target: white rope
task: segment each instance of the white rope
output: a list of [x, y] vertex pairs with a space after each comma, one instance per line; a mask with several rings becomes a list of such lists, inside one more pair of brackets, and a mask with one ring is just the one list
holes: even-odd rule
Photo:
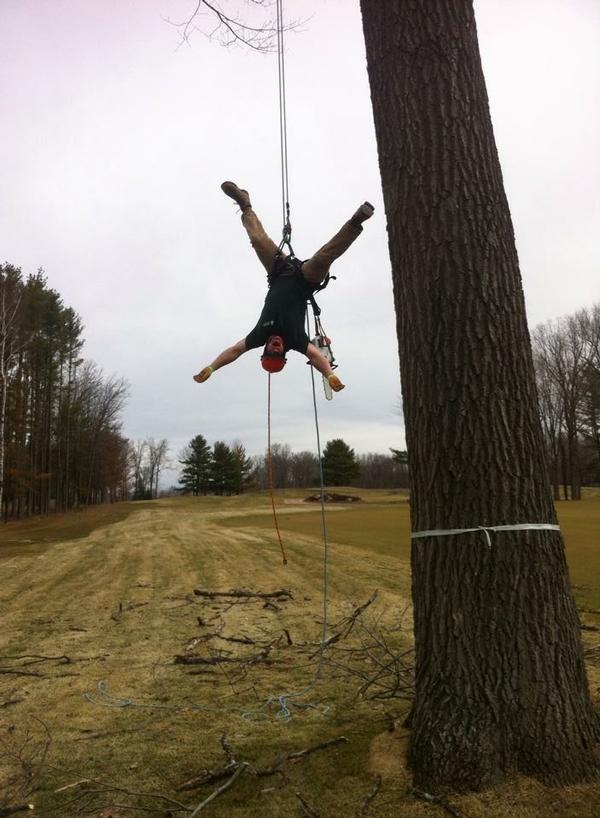
[[560, 531], [560, 525], [544, 523], [526, 523], [522, 524], [489, 526], [479, 526], [471, 528], [451, 529], [444, 530], [440, 529], [419, 531], [411, 533], [411, 539], [416, 539], [429, 537], [448, 536], [474, 532], [481, 532], [485, 535], [488, 547], [492, 548], [492, 544], [489, 532], [515, 531], [530, 530], [547, 530]]
[[284, 231], [289, 220], [289, 187], [288, 164], [287, 125], [286, 90], [285, 65], [284, 32], [283, 0], [277, 0], [276, 6], [277, 16], [277, 39], [278, 73], [279, 118], [280, 140], [281, 184], [282, 206], [282, 224]]

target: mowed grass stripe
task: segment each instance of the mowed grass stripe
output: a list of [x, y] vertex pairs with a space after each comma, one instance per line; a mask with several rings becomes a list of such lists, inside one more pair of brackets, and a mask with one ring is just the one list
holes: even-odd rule
[[[335, 508], [335, 513], [326, 513], [328, 537], [332, 543], [341, 543], [362, 551], [396, 558], [404, 562], [410, 562], [410, 513], [408, 502], [348, 504]], [[600, 496], [594, 493], [578, 502], [559, 501], [556, 506], [566, 545], [566, 554], [576, 598], [580, 606], [600, 610]], [[288, 535], [312, 536], [317, 540], [321, 535], [321, 514], [319, 509], [306, 508], [301, 514], [294, 505], [288, 508], [284, 505], [277, 509], [280, 528]], [[218, 520], [221, 525], [233, 528], [273, 529], [273, 518], [262, 513], [238, 515]], [[496, 541], [499, 546], [502, 541], [497, 537]], [[438, 544], [443, 548], [443, 539]]]

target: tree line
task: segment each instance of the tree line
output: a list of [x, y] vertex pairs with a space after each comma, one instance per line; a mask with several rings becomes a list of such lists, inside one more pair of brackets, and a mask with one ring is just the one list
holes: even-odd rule
[[8, 263], [0, 266], [0, 509], [4, 519], [68, 510], [78, 506], [127, 498], [128, 443], [121, 433], [120, 414], [128, 394], [128, 386], [125, 380], [116, 376], [105, 377], [99, 367], [80, 356], [84, 344], [82, 319], [71, 307], [65, 306], [59, 293], [50, 287], [42, 270], [24, 277], [20, 269]]
[[600, 484], [600, 302], [587, 309], [583, 309], [571, 315], [538, 325], [532, 333], [532, 340], [540, 413], [555, 499], [560, 499], [561, 491], [564, 499], [581, 499], [581, 485]]
[[[319, 459], [310, 451], [293, 452], [289, 445], [276, 443], [271, 446], [271, 451], [259, 456], [248, 457], [244, 445], [238, 441], [230, 446], [220, 440], [211, 447], [202, 435], [196, 435], [178, 456], [182, 469], [178, 489], [181, 493], [194, 495], [219, 494], [237, 494], [247, 489], [265, 489], [272, 485], [276, 489], [295, 488], [312, 488], [320, 484]], [[327, 486], [357, 486], [365, 488], [399, 488], [408, 486], [407, 453], [392, 449], [390, 455], [371, 453], [359, 456], [342, 438], [328, 441], [323, 451], [322, 464], [324, 481]]]

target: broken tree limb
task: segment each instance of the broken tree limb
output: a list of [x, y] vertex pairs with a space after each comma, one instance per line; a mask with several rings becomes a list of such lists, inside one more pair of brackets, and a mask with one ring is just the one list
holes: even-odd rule
[[199, 804], [190, 815], [190, 818], [195, 818], [207, 805], [224, 792], [231, 787], [248, 766], [247, 762], [241, 762], [229, 780], [222, 786], [216, 790]]
[[286, 759], [293, 760], [302, 758], [316, 751], [327, 748], [340, 743], [348, 743], [348, 740], [344, 735], [336, 738], [319, 743], [300, 751], [289, 753], [286, 755]]
[[275, 660], [268, 658], [273, 645], [268, 645], [258, 653], [239, 657], [219, 655], [218, 656], [204, 657], [193, 655], [179, 654], [174, 657], [174, 664], [197, 665], [218, 665], [226, 663], [234, 663], [246, 665], [251, 665], [260, 663], [269, 664], [274, 664]]
[[412, 792], [416, 798], [439, 806], [455, 818], [463, 818], [463, 814], [455, 807], [443, 796], [439, 796], [422, 791], [417, 789], [413, 789]]
[[222, 735], [221, 744], [229, 763], [221, 768], [214, 770], [205, 769], [200, 774], [178, 786], [177, 791], [191, 790], [209, 783], [214, 783], [225, 778], [235, 771], [239, 764], [245, 764], [250, 774], [258, 778], [266, 777], [278, 774], [286, 778], [283, 766], [286, 761], [295, 761], [303, 759], [311, 753], [328, 748], [336, 744], [347, 743], [348, 739], [344, 735], [311, 746], [302, 750], [278, 754], [272, 762], [267, 767], [255, 767], [246, 762], [239, 762], [235, 761], [233, 749], [226, 735]]
[[238, 765], [234, 762], [228, 764], [222, 768], [215, 770], [203, 770], [200, 774], [189, 780], [176, 787], [176, 791], [185, 791], [195, 789], [209, 783], [215, 783], [224, 779], [231, 775]]
[[372, 800], [376, 797], [381, 787], [382, 782], [382, 778], [380, 774], [377, 774], [374, 786], [370, 792], [366, 794], [356, 811], [355, 818], [362, 818], [366, 813]]
[[215, 598], [237, 598], [254, 599], [287, 598], [294, 599], [291, 593], [288, 589], [283, 589], [271, 592], [256, 592], [240, 589], [233, 589], [228, 592], [209, 591], [201, 589], [194, 589], [194, 594], [201, 597], [214, 599]]
[[15, 805], [3, 807], [0, 807], [0, 815], [1, 817], [13, 815], [22, 812], [33, 810], [34, 806], [31, 804], [22, 804], [20, 805]]
[[303, 812], [308, 818], [320, 818], [320, 814], [304, 799], [300, 792], [296, 791], [295, 794], [300, 802]]
[[347, 637], [352, 630], [357, 620], [364, 612], [376, 599], [378, 595], [378, 590], [375, 590], [369, 599], [361, 605], [356, 607], [349, 616], [341, 620], [337, 625], [333, 626], [339, 628], [337, 632], [333, 634], [324, 641], [320, 647], [310, 658], [314, 658], [323, 648], [327, 648]]
[[221, 744], [226, 758], [229, 764], [235, 764], [236, 762], [234, 755], [233, 749], [226, 734], [224, 732], [221, 737]]

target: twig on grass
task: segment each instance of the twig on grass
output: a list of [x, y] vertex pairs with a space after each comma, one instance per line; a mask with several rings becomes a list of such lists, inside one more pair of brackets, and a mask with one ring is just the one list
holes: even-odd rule
[[248, 766], [247, 762], [240, 762], [229, 780], [200, 803], [193, 811], [188, 818], [195, 818], [207, 805], [224, 792], [231, 787]]
[[294, 752], [286, 754], [286, 759], [293, 760], [303, 758], [312, 753], [313, 752], [330, 747], [336, 744], [343, 743], [348, 743], [348, 739], [344, 736], [325, 741], [307, 748], [301, 751]]
[[18, 703], [23, 701], [23, 699], [21, 698], [15, 698], [11, 699], [8, 699], [1, 702], [0, 703], [0, 709], [11, 706]]
[[236, 763], [234, 755], [233, 750], [226, 734], [224, 732], [221, 737], [221, 744], [225, 755], [230, 764]]
[[22, 655], [14, 655], [0, 656], [0, 661], [5, 660], [32, 660], [30, 661], [25, 661], [22, 666], [27, 666], [31, 664], [36, 664], [45, 661], [57, 661], [62, 664], [72, 663], [72, 659], [68, 656], [64, 655], [55, 656], [51, 656], [31, 654], [26, 654]]
[[439, 806], [455, 818], [464, 818], [464, 815], [443, 796], [434, 795], [418, 789], [413, 789], [412, 793], [416, 798]]
[[30, 811], [34, 809], [34, 804], [20, 804], [18, 805], [9, 805], [4, 807], [0, 807], [0, 817], [2, 818], [22, 812]]
[[296, 791], [295, 794], [300, 802], [303, 812], [308, 818], [320, 818], [320, 814], [304, 799], [300, 792]]
[[206, 784], [213, 783], [222, 780], [231, 774], [237, 767], [237, 763], [228, 763], [225, 767], [215, 770], [205, 769], [200, 774], [177, 786], [175, 790], [181, 792], [196, 789]]
[[342, 736], [322, 742], [299, 751], [295, 751], [279, 754], [267, 767], [255, 767], [247, 762], [236, 762], [233, 749], [226, 735], [221, 738], [222, 747], [228, 762], [225, 766], [215, 770], [205, 769], [200, 774], [178, 786], [176, 791], [181, 791], [195, 789], [208, 783], [214, 783], [223, 779], [230, 775], [240, 763], [245, 763], [250, 774], [256, 777], [266, 777], [279, 774], [286, 778], [283, 766], [286, 761], [297, 761], [303, 759], [311, 753], [328, 748], [336, 744], [347, 743], [348, 739]]
[[318, 655], [323, 648], [328, 648], [347, 637], [352, 631], [357, 620], [364, 612], [376, 599], [378, 595], [378, 591], [376, 590], [367, 601], [353, 610], [351, 614], [332, 627], [340, 628], [337, 632], [333, 634], [324, 641], [317, 651], [310, 656], [311, 659]]
[[[152, 793], [132, 790], [109, 782], [105, 782], [93, 778], [89, 779], [82, 779], [64, 787], [63, 789], [73, 789], [86, 784], [94, 785], [97, 789], [88, 789], [83, 791], [80, 797], [118, 792], [133, 797], [152, 799], [164, 802], [182, 811], [189, 812], [190, 807], [174, 799], [159, 793]], [[54, 792], [61, 792], [59, 790]]]
[[240, 598], [251, 599], [255, 598], [259, 599], [282, 598], [294, 599], [291, 593], [288, 589], [283, 589], [271, 592], [256, 592], [240, 589], [233, 589], [228, 592], [209, 591], [201, 589], [194, 589], [194, 595], [212, 599], [219, 598]]
[[233, 656], [225, 656], [221, 654], [215, 656], [205, 657], [194, 655], [179, 654], [174, 657], [174, 664], [195, 665], [219, 665], [225, 663], [235, 663], [245, 665], [252, 665], [260, 663], [268, 664], [272, 664], [276, 661], [268, 658], [272, 648], [272, 644], [267, 646], [257, 653], [246, 656], [237, 657]]
[[356, 811], [355, 818], [362, 818], [366, 813], [372, 801], [376, 796], [381, 788], [382, 778], [380, 774], [377, 774], [374, 786], [370, 792], [366, 794]]

